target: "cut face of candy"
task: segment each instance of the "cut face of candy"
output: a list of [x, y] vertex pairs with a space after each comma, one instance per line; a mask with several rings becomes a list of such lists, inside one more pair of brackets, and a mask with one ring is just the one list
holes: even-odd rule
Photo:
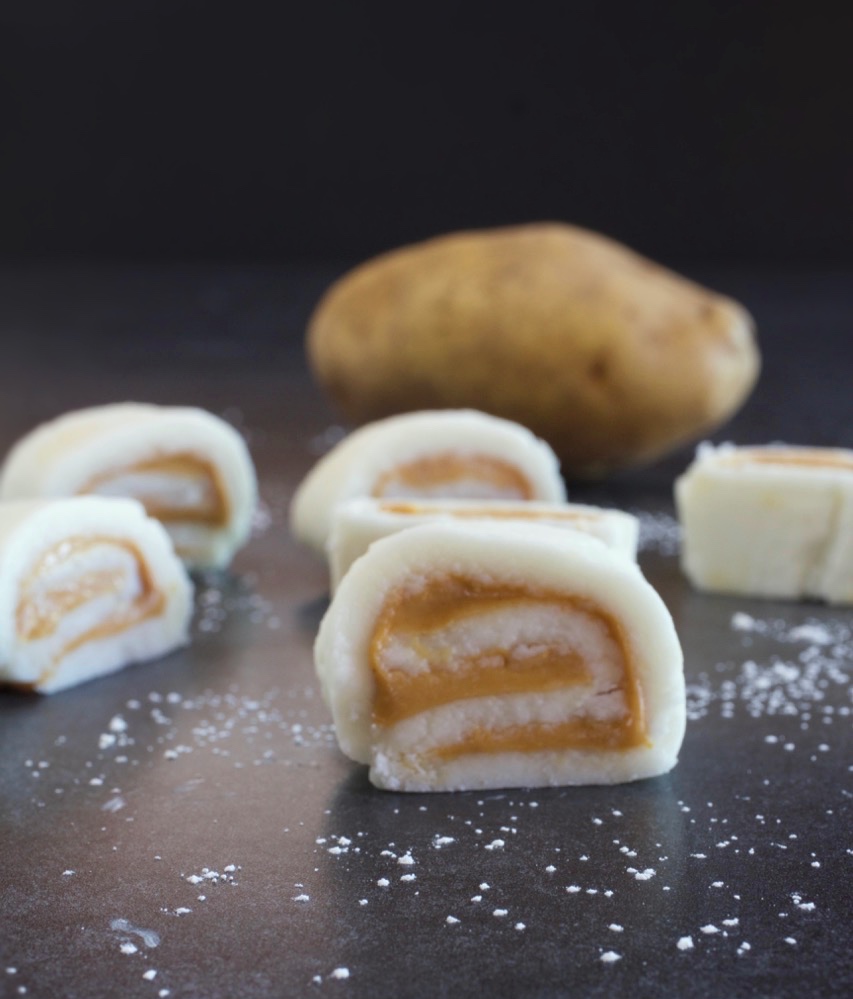
[[534, 494], [533, 486], [516, 466], [487, 455], [470, 454], [464, 455], [445, 452], [404, 463], [383, 473], [378, 479], [371, 492], [374, 497], [457, 497], [531, 500]]
[[79, 494], [90, 494], [133, 498], [142, 503], [148, 514], [163, 522], [184, 522], [220, 527], [227, 523], [229, 514], [227, 500], [216, 470], [210, 463], [190, 453], [167, 455], [104, 471], [93, 477], [78, 490]]
[[21, 585], [16, 612], [17, 637], [21, 646], [27, 645], [32, 656], [44, 659], [48, 665], [33, 684], [36, 688], [48, 683], [67, 655], [88, 642], [115, 636], [146, 618], [163, 612], [164, 596], [157, 588], [139, 551], [132, 544], [117, 538], [72, 538], [53, 546], [40, 557]]
[[371, 665], [377, 685], [372, 720], [381, 728], [458, 701], [470, 701], [516, 695], [560, 695], [574, 704], [573, 719], [555, 724], [539, 719], [525, 725], [510, 723], [504, 729], [486, 730], [475, 709], [465, 733], [456, 733], [450, 744], [430, 746], [430, 751], [447, 759], [467, 753], [581, 748], [628, 748], [644, 743], [643, 705], [621, 629], [613, 617], [585, 599], [480, 583], [473, 579], [447, 577], [431, 580], [418, 593], [399, 593], [389, 598], [378, 619], [371, 646]]
[[42, 502], [13, 502], [0, 504], [0, 682], [48, 694], [113, 671], [130, 663], [158, 656], [187, 642], [192, 606], [192, 586], [161, 524], [145, 515], [143, 508], [132, 500], [89, 496]]
[[377, 540], [343, 578], [321, 626], [314, 653], [318, 672], [343, 751], [370, 766], [370, 779], [379, 786], [401, 790], [439, 790], [618, 782], [663, 773], [674, 765], [684, 730], [684, 688], [680, 648], [668, 612], [635, 565], [592, 537], [555, 528], [513, 523], [488, 524], [433, 521]]
[[345, 501], [363, 497], [391, 500], [419, 498], [464, 498], [484, 500], [563, 502], [566, 494], [555, 454], [546, 444], [521, 425], [472, 410], [439, 410], [403, 414], [369, 424], [353, 432], [320, 460], [301, 483], [290, 506], [290, 528], [297, 538], [325, 553], [336, 508]]

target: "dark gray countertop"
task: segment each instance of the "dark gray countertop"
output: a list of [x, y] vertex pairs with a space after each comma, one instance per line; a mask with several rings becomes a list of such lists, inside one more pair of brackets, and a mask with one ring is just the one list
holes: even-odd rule
[[[334, 416], [307, 377], [298, 342], [308, 309], [333, 271], [307, 268], [64, 269], [31, 266], [0, 271], [0, 444], [4, 448], [34, 423], [70, 408], [124, 398], [200, 404], [231, 419], [246, 433], [260, 474], [262, 506], [252, 541], [227, 573], [199, 580], [193, 644], [183, 652], [46, 699], [0, 694], [0, 995], [177, 997], [573, 995], [840, 996], [853, 990], [850, 919], [853, 613], [848, 609], [697, 595], [679, 575], [671, 480], [690, 457], [686, 450], [653, 468], [573, 491], [576, 499], [614, 503], [641, 513], [644, 531], [643, 568], [671, 609], [685, 650], [690, 722], [679, 766], [667, 777], [619, 787], [409, 796], [377, 791], [338, 750], [312, 673], [311, 644], [326, 601], [325, 569], [286, 534], [286, 509], [292, 490], [318, 454]], [[752, 307], [758, 318], [766, 370], [752, 401], [718, 439], [852, 445], [853, 286], [844, 275], [749, 272], [706, 275]]]

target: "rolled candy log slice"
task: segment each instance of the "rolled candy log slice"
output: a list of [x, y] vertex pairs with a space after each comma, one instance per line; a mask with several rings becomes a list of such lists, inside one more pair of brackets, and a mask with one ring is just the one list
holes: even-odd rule
[[133, 662], [154, 658], [186, 643], [192, 610], [192, 585], [162, 525], [146, 515], [142, 506], [133, 500], [83, 497], [52, 501], [0, 503], [0, 682], [48, 694], [117, 670]]
[[836, 604], [853, 604], [853, 450], [778, 445], [741, 447], [703, 445], [698, 449], [696, 459], [676, 483], [675, 500], [683, 530], [682, 567], [689, 580], [699, 589], [724, 593], [793, 599], [815, 597]]
[[142, 502], [148, 513], [161, 521], [171, 536], [176, 552], [190, 568], [220, 568], [226, 566], [249, 535], [257, 495], [256, 474], [245, 443], [237, 431], [214, 415], [198, 408], [126, 403], [91, 408], [66, 414], [37, 428], [14, 445], [0, 473], [0, 499], [52, 498], [87, 494], [130, 497]]
[[334, 506], [345, 500], [361, 496], [391, 499], [440, 497], [453, 498], [564, 501], [566, 494], [557, 459], [550, 447], [521, 425], [473, 410], [439, 410], [410, 413], [391, 417], [363, 426], [344, 439], [315, 465], [298, 489], [290, 509], [291, 530], [297, 538], [323, 552], [329, 537]]
[[456, 521], [467, 523], [490, 522], [498, 524], [511, 522], [534, 523], [587, 533], [598, 538], [615, 551], [636, 562], [639, 527], [638, 518], [622, 511], [578, 504], [541, 503], [536, 501], [427, 499], [419, 500], [384, 500], [362, 497], [341, 503], [335, 508], [328, 550], [332, 593], [356, 558], [360, 557], [375, 540], [398, 531], [435, 520]]
[[591, 536], [537, 525], [433, 522], [378, 539], [344, 577], [321, 624], [315, 647], [316, 668], [343, 753], [368, 766], [374, 785], [395, 790], [426, 791], [623, 782], [665, 773], [675, 764], [685, 727], [685, 694], [681, 651], [670, 614], [635, 564]]

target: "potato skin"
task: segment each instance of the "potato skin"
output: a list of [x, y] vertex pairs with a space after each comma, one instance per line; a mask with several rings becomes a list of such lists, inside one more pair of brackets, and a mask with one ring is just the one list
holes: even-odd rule
[[386, 253], [355, 268], [332, 285], [317, 306], [308, 326], [307, 349], [311, 370], [350, 420], [360, 423], [411, 409], [471, 407], [520, 422], [548, 441], [560, 457], [566, 477], [595, 477], [620, 467], [648, 461], [722, 423], [743, 402], [757, 379], [760, 363], [750, 315], [738, 303], [704, 289], [599, 234], [561, 223], [539, 223], [489, 230], [454, 233]]

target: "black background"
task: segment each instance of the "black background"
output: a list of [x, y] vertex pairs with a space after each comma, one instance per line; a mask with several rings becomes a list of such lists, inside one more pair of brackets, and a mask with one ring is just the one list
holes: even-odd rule
[[665, 261], [824, 265], [849, 260], [853, 227], [853, 143], [850, 57], [853, 11], [847, 4], [581, 2], [510, 4], [217, 3], [186, 0], [6, 0], [0, 14], [0, 81], [4, 104], [0, 164], [0, 255], [14, 259], [306, 261], [355, 259], [441, 231], [544, 218], [564, 219], [599, 229]]

